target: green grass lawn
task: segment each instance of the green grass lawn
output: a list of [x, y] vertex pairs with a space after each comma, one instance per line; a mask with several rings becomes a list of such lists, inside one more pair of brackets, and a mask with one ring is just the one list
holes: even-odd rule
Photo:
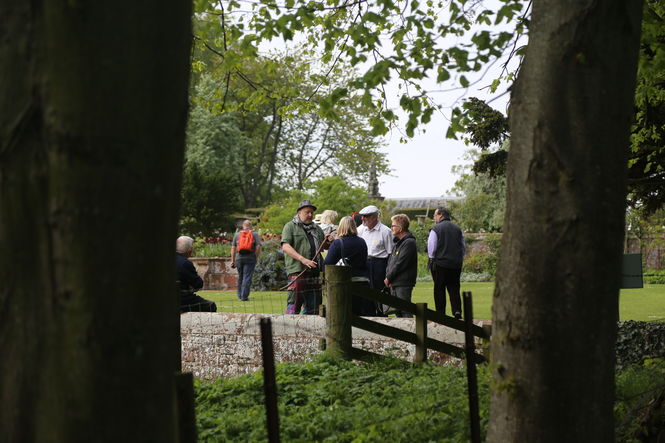
[[[657, 321], [665, 321], [665, 285], [655, 285], [647, 284], [641, 289], [625, 289], [620, 292], [620, 320]], [[241, 302], [236, 296], [235, 291], [201, 291], [202, 296], [217, 303], [219, 312], [270, 313], [283, 313], [285, 308], [286, 292], [271, 291], [259, 292], [251, 292], [249, 302]], [[475, 319], [491, 319], [491, 309], [492, 293], [494, 286], [494, 282], [478, 282], [468, 283], [462, 282], [462, 291], [471, 291], [473, 295], [473, 310]], [[412, 302], [427, 302], [430, 309], [434, 309], [434, 303], [432, 293], [433, 282], [421, 282], [416, 285], [413, 294]]]

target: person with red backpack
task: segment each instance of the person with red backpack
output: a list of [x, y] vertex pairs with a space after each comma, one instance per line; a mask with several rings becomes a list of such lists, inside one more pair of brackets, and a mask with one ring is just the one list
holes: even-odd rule
[[231, 254], [231, 267], [237, 267], [238, 273], [238, 281], [237, 296], [242, 301], [248, 301], [252, 277], [256, 264], [260, 255], [261, 245], [260, 235], [252, 230], [252, 224], [250, 220], [245, 220], [242, 225], [242, 230], [235, 235], [232, 243]]

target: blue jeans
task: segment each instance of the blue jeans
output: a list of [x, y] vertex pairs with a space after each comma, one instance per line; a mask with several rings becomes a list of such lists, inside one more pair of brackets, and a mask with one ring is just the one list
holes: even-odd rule
[[240, 258], [237, 263], [238, 279], [238, 283], [237, 294], [239, 299], [244, 300], [248, 300], [252, 280], [252, 276], [256, 265], [256, 260], [245, 260], [242, 258]]

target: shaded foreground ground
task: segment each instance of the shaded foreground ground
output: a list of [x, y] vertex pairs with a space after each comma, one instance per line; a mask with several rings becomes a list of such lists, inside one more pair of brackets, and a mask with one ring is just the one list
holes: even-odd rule
[[[665, 321], [665, 285], [646, 285], [641, 289], [627, 289], [621, 290], [620, 301], [620, 320], [651, 321]], [[257, 292], [250, 293], [250, 302], [242, 302], [238, 300], [235, 291], [201, 291], [201, 295], [205, 298], [215, 301], [220, 312], [273, 313], [283, 313], [285, 308], [286, 292], [273, 291]], [[482, 320], [491, 320], [491, 305], [494, 282], [474, 282], [472, 283], [462, 283], [462, 291], [472, 291], [474, 306], [474, 318]], [[430, 309], [434, 309], [431, 282], [423, 282], [416, 285], [413, 296], [413, 302], [427, 302]]]

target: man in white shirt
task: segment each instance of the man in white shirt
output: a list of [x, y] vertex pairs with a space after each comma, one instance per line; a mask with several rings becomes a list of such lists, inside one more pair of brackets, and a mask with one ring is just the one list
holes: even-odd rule
[[393, 248], [394, 242], [391, 228], [384, 225], [379, 221], [379, 209], [373, 204], [362, 209], [359, 213], [362, 217], [363, 224], [358, 229], [358, 236], [364, 239], [367, 245], [368, 253], [368, 264], [370, 283], [370, 287], [381, 291], [385, 287], [384, 283], [388, 258]]

